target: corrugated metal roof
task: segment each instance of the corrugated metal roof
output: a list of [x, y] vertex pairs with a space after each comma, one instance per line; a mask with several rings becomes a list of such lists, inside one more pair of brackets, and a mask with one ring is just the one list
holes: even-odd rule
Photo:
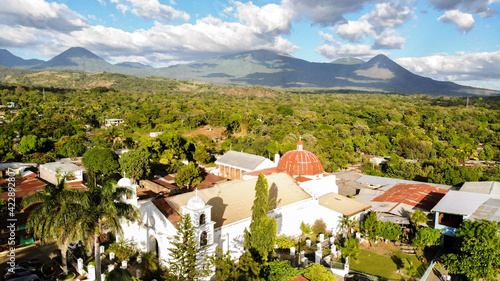
[[500, 199], [500, 182], [489, 181], [487, 182], [468, 182], [464, 183], [462, 187], [461, 186], [460, 191], [472, 192], [484, 194], [489, 194], [492, 198], [496, 199]]
[[432, 186], [438, 187], [444, 189], [449, 190], [453, 187], [452, 186], [439, 184], [429, 183], [424, 182], [412, 181], [400, 179], [391, 178], [375, 176], [367, 175], [362, 175], [361, 177], [356, 180], [356, 181], [361, 183], [381, 186], [390, 185], [395, 185], [403, 183], [410, 184], [426, 184]]
[[443, 189], [425, 184], [410, 184], [402, 183], [394, 186], [383, 194], [373, 199], [373, 201], [378, 202], [390, 202], [401, 203], [405, 204], [425, 210], [431, 210], [444, 196], [448, 191], [448, 190]]
[[489, 195], [487, 194], [474, 193], [472, 192], [456, 191], [450, 190], [431, 211], [436, 212], [441, 212], [453, 214], [467, 215], [468, 216], [475, 212], [483, 203], [489, 199]]
[[247, 171], [251, 171], [255, 169], [265, 161], [270, 160], [264, 157], [247, 153], [234, 151], [228, 151], [220, 158], [214, 164], [219, 164], [236, 167]]
[[470, 220], [475, 220], [482, 221], [480, 220], [500, 221], [500, 200], [498, 199], [490, 199], [485, 202], [471, 215]]

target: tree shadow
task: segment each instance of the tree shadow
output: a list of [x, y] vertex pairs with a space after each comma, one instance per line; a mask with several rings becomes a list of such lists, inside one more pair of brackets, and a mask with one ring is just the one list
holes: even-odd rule
[[274, 183], [272, 183], [269, 190], [269, 198], [268, 203], [269, 201], [269, 208], [270, 210], [275, 209], [277, 208], [281, 201], [281, 199], [278, 199], [278, 189], [276, 184]]
[[404, 268], [404, 264], [403, 260], [394, 253], [391, 254], [391, 259], [397, 267], [397, 269], [401, 269]]

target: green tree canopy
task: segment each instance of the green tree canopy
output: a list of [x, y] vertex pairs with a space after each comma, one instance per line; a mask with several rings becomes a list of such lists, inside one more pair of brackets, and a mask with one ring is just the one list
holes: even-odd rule
[[89, 248], [93, 242], [96, 267], [96, 281], [102, 281], [100, 275], [101, 269], [100, 240], [99, 238], [103, 230], [104, 224], [108, 231], [112, 231], [119, 234], [122, 234], [121, 220], [136, 221], [140, 219], [140, 211], [135, 207], [122, 201], [123, 196], [129, 196], [133, 193], [129, 188], [123, 187], [117, 187], [115, 181], [110, 181], [106, 182], [101, 186], [97, 186], [94, 182], [90, 180], [85, 191], [86, 199], [83, 203], [84, 207], [78, 214], [78, 217], [74, 219], [74, 228], [78, 236], [82, 241], [86, 241]]
[[57, 143], [56, 144], [56, 150], [57, 154], [62, 156], [65, 157], [77, 157], [81, 156], [85, 153], [87, 148], [85, 143], [85, 139], [83, 137], [75, 135], [75, 136], [70, 137], [66, 136], [61, 137]]
[[50, 185], [46, 185], [41, 192], [36, 192], [23, 198], [22, 205], [25, 207], [38, 204], [28, 218], [26, 226], [28, 230], [33, 231], [34, 236], [40, 239], [44, 244], [53, 241], [54, 237], [57, 237], [57, 244], [61, 250], [63, 267], [65, 273], [67, 273], [67, 262], [66, 255], [69, 243], [80, 238], [76, 231], [75, 224], [75, 220], [79, 218], [84, 207], [82, 204], [86, 199], [85, 194], [77, 189], [68, 189], [65, 184], [65, 177], [61, 178], [56, 186]]
[[93, 148], [85, 153], [82, 159], [82, 163], [87, 170], [97, 175], [101, 175], [105, 176], [109, 175], [118, 171], [119, 167], [118, 157], [112, 150], [104, 148]]
[[427, 216], [422, 210], [418, 209], [417, 208], [414, 212], [410, 213], [410, 221], [414, 224], [416, 228], [418, 228], [423, 224], [427, 223], [428, 218], [427, 217]]
[[27, 154], [35, 152], [42, 152], [45, 147], [47, 144], [47, 139], [45, 138], [40, 138], [35, 135], [27, 135], [22, 137], [20, 142], [19, 144], [18, 151], [23, 154]]
[[402, 229], [400, 225], [387, 221], [385, 222], [380, 222], [378, 225], [377, 235], [381, 236], [385, 239], [393, 241], [398, 240], [402, 233]]
[[428, 227], [423, 227], [419, 228], [412, 242], [412, 245], [416, 248], [420, 250], [424, 250], [425, 246], [435, 245], [439, 243], [441, 238], [441, 235], [440, 230]]
[[175, 183], [181, 186], [186, 184], [189, 185], [200, 183], [203, 179], [202, 177], [200, 168], [193, 162], [189, 162], [188, 165], [183, 165], [179, 170], [177, 173], [176, 177], [174, 179]]
[[195, 239], [195, 234], [190, 215], [186, 214], [181, 216], [181, 219], [178, 225], [177, 231], [172, 242], [172, 248], [170, 248], [170, 273], [174, 275], [181, 280], [195, 280], [204, 275], [202, 269], [198, 265], [199, 261], [197, 257], [198, 255], [198, 245]]
[[276, 220], [277, 219], [267, 216], [269, 209], [269, 189], [267, 180], [263, 174], [260, 174], [256, 183], [255, 190], [255, 197], [252, 209], [252, 217], [249, 231], [245, 228], [244, 235], [244, 248], [250, 251], [255, 260], [261, 261], [259, 260], [267, 261], [269, 252], [273, 250], [275, 244], [277, 227]]
[[443, 258], [445, 266], [454, 274], [465, 274], [470, 280], [490, 280], [492, 281], [497, 279], [498, 272], [497, 268], [500, 267], [500, 223], [488, 221], [465, 221], [456, 233], [456, 237], [455, 252], [448, 254]]
[[137, 181], [144, 178], [148, 176], [151, 171], [151, 166], [148, 152], [144, 150], [131, 150], [131, 151], [124, 153], [119, 159], [120, 168], [122, 172], [125, 172], [127, 177], [135, 179]]
[[336, 281], [336, 279], [333, 274], [333, 273], [328, 270], [327, 268], [322, 265], [318, 263], [311, 263], [302, 270], [302, 275], [308, 279], [312, 281]]
[[289, 265], [287, 261], [275, 260], [273, 261], [268, 263], [266, 270], [268, 274], [266, 280], [271, 281], [287, 281], [296, 278], [300, 276], [300, 270]]
[[374, 241], [377, 235], [378, 226], [381, 222], [378, 220], [376, 212], [372, 211], [364, 218], [363, 222], [361, 222], [360, 227], [368, 236], [369, 240]]

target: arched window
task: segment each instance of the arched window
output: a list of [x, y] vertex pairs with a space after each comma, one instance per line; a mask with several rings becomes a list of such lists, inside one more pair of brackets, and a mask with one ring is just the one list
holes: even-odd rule
[[204, 246], [207, 245], [208, 240], [207, 233], [206, 231], [203, 231], [200, 236], [200, 246]]
[[200, 216], [199, 223], [200, 226], [204, 224], [205, 224], [206, 219], [206, 215], [205, 214], [201, 214]]

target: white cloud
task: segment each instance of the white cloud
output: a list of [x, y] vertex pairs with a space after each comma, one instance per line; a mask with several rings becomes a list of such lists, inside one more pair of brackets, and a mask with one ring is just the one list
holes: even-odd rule
[[365, 3], [372, 2], [372, 0], [352, 0], [348, 1], [342, 0], [316, 0], [312, 1], [296, 0], [283, 0], [282, 3], [283, 8], [288, 9], [293, 13], [295, 19], [298, 20], [302, 17], [309, 19], [315, 24], [318, 24], [324, 26], [330, 26], [345, 20], [344, 15], [360, 11]]
[[322, 37], [325, 42], [334, 43], [332, 44], [340, 45], [340, 42], [336, 41], [333, 36], [333, 35], [326, 33], [322, 31], [319, 31], [318, 33], [320, 37]]
[[452, 10], [450, 11], [446, 11], [443, 15], [438, 18], [438, 22], [439, 21], [447, 23], [453, 23], [457, 25], [457, 29], [463, 34], [464, 34], [471, 30], [475, 22], [473, 17], [471, 14], [463, 13], [458, 10]]
[[80, 29], [87, 26], [86, 19], [63, 4], [53, 3], [49, 3], [43, 0], [2, 0], [2, 7], [0, 10], [0, 23], [13, 26], [15, 25], [36, 28], [42, 30], [52, 30], [66, 32]]
[[[396, 62], [414, 73], [426, 76], [439, 80], [469, 83], [471, 81], [475, 81], [474, 86], [480, 86], [478, 81], [484, 81], [485, 85], [497, 85], [496, 89], [500, 91], [500, 51], [494, 52], [470, 53], [461, 52], [455, 55], [441, 54], [437, 54], [426, 57], [418, 58], [402, 58], [396, 59]], [[482, 86], [487, 88], [490, 86]]]
[[[252, 28], [239, 23], [224, 22], [214, 17], [207, 17], [196, 21], [195, 25], [188, 23], [176, 26], [162, 24], [156, 21], [154, 26], [147, 30], [141, 29], [129, 32], [118, 29], [101, 26], [90, 26], [84, 29], [67, 34], [63, 34], [59, 37], [64, 46], [59, 48], [51, 48], [55, 54], [71, 46], [82, 46], [104, 57], [111, 57], [115, 60], [124, 59], [124, 53], [134, 61], [145, 62], [137, 60], [137, 56], [143, 56], [147, 58], [147, 62], [155, 66], [168, 65], [175, 61], [187, 61], [204, 59], [225, 54], [249, 50], [264, 49], [286, 53], [290, 53], [299, 48], [286, 39], [280, 36], [268, 37], [258, 33]], [[160, 54], [168, 54], [168, 56], [160, 56]], [[164, 59], [170, 61], [162, 61]]]
[[409, 7], [402, 4], [398, 2], [389, 2], [387, 3], [382, 3], [376, 4], [374, 8], [367, 14], [361, 17], [361, 20], [365, 20], [371, 23], [377, 31], [378, 33], [382, 33], [385, 28], [394, 28], [400, 26], [406, 22], [414, 19], [414, 13]]
[[382, 33], [375, 36], [375, 42], [373, 46], [374, 49], [401, 49], [403, 48], [406, 41], [406, 39], [400, 36], [396, 35], [396, 32], [392, 29], [388, 29], [383, 32]]
[[158, 0], [110, 0], [117, 4], [117, 8], [123, 13], [129, 10], [134, 14], [143, 18], [147, 20], [155, 20], [164, 23], [171, 23], [179, 19], [184, 21], [188, 21], [190, 17], [186, 12], [176, 10], [176, 9], [171, 6], [161, 4]]
[[126, 12], [130, 10], [130, 7], [126, 5], [122, 4], [118, 4], [116, 7], [122, 14], [126, 14]]
[[356, 43], [360, 41], [364, 37], [368, 35], [373, 35], [374, 33], [372, 25], [366, 21], [361, 20], [359, 21], [348, 21], [344, 23], [339, 23], [334, 26], [333, 29], [336, 33], [338, 35], [342, 38]]
[[322, 44], [314, 51], [320, 54], [331, 60], [346, 57], [355, 57], [361, 59], [366, 60], [370, 59], [379, 54], [386, 54], [388, 53], [377, 50], [375, 50], [369, 45], [363, 45], [345, 44], [338, 47], [326, 44]]
[[273, 4], [269, 4], [262, 7], [258, 7], [251, 2], [247, 3], [236, 2], [237, 8], [237, 16], [241, 22], [258, 33], [267, 33], [269, 32], [281, 34], [290, 32], [291, 26], [290, 21], [292, 17], [292, 11], [285, 9], [281, 6]]
[[498, 13], [498, 9], [489, 7], [496, 2], [500, 2], [497, 0], [430, 0], [429, 2], [437, 9], [441, 11], [446, 10], [446, 11], [451, 10], [456, 10], [460, 9], [467, 13], [480, 15], [482, 17], [491, 17]]
[[40, 39], [40, 37], [44, 32], [32, 27], [14, 27], [6, 25], [0, 25], [0, 44], [3, 48], [7, 47], [22, 48], [29, 47], [33, 47], [37, 45]]

